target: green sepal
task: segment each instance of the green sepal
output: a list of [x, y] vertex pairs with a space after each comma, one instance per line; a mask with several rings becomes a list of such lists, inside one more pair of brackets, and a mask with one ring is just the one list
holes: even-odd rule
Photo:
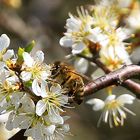
[[6, 96], [6, 100], [8, 103], [11, 99], [10, 98], [10, 96]]
[[30, 53], [35, 45], [35, 41], [33, 40], [32, 42], [28, 44], [25, 48], [25, 52], [26, 52]]
[[27, 87], [31, 87], [32, 85], [32, 81], [31, 80], [29, 81], [24, 83], [25, 86]]
[[19, 65], [23, 63], [23, 53], [25, 52], [24, 48], [19, 47], [18, 51], [18, 55], [17, 64], [19, 64]]

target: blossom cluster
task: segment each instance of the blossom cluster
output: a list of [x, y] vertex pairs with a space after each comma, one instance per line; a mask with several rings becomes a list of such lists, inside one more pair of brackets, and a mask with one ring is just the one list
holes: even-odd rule
[[8, 49], [10, 43], [10, 39], [6, 34], [2, 34], [0, 38], [0, 75], [1, 79], [0, 80], [0, 114], [9, 113], [9, 117], [5, 127], [9, 130], [16, 128], [22, 129], [26, 129], [24, 135], [31, 137], [35, 140], [50, 140], [63, 139], [64, 135], [69, 133], [69, 125], [64, 122], [70, 117], [64, 115], [64, 108], [68, 106], [68, 96], [64, 95], [65, 89], [61, 87], [60, 83], [54, 82], [51, 78], [51, 65], [44, 63], [44, 53], [41, 51], [37, 51], [32, 57], [31, 53], [32, 47], [33, 49], [34, 41], [25, 48], [19, 48], [18, 54], [14, 54], [14, 50]]
[[[119, 68], [123, 65], [126, 64], [130, 64], [132, 63], [128, 54], [127, 49], [130, 44], [124, 41], [131, 37], [133, 32], [129, 29], [124, 27], [120, 27], [119, 24], [119, 15], [120, 13], [115, 9], [119, 9], [119, 5], [114, 3], [110, 1], [105, 1], [107, 2], [101, 1], [100, 3], [90, 8], [90, 10], [87, 10], [82, 7], [78, 8], [77, 10], [78, 16], [75, 16], [69, 13], [69, 17], [66, 22], [66, 31], [63, 36], [60, 40], [60, 45], [66, 47], [71, 47], [72, 49], [72, 54], [75, 55], [79, 54], [83, 54], [87, 56], [91, 56], [96, 57], [99, 53], [99, 59], [111, 70], [115, 70]], [[78, 62], [75, 64], [79, 64], [81, 60], [78, 57]], [[86, 62], [82, 65], [84, 66]]]
[[[77, 16], [70, 13], [69, 17], [66, 21], [66, 31], [63, 36], [60, 40], [60, 45], [65, 48], [68, 47], [72, 49], [71, 54], [75, 60], [74, 64], [76, 69], [80, 72], [85, 74], [88, 69], [88, 63], [89, 63], [87, 58], [94, 59], [92, 60], [98, 59], [109, 71], [113, 71], [120, 68], [124, 65], [132, 64], [130, 57], [130, 47], [132, 50], [130, 39], [134, 37], [134, 31], [139, 27], [136, 16], [134, 18], [133, 9], [133, 5], [138, 5], [136, 1], [128, 0], [130, 1], [120, 0], [100, 0], [96, 5], [90, 6], [86, 9], [83, 7], [77, 8]], [[132, 104], [135, 98], [129, 94], [125, 94], [120, 96], [116, 98], [116, 96], [112, 94], [113, 90], [113, 87], [111, 87], [111, 92], [112, 93], [108, 92], [109, 95], [105, 101], [98, 99], [90, 99], [87, 103], [93, 106], [93, 110], [97, 111], [102, 110], [103, 112], [99, 120], [99, 125], [102, 119], [105, 123], [109, 122], [110, 127], [116, 126], [124, 124], [124, 120], [126, 117], [125, 111], [131, 113], [129, 114], [136, 115], [124, 106], [126, 104]], [[137, 13], [139, 8], [134, 8], [137, 9]], [[128, 17], [125, 20], [124, 17]], [[132, 14], [127, 15], [132, 12]], [[93, 73], [94, 76], [94, 70]], [[138, 17], [139, 13], [137, 16]]]

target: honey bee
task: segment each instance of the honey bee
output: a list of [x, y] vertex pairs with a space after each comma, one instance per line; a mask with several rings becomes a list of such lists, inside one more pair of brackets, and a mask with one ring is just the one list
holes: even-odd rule
[[56, 82], [57, 82], [63, 87], [61, 88], [66, 88], [68, 92], [66, 93], [69, 97], [73, 97], [74, 101], [78, 104], [79, 104], [83, 101], [84, 89], [84, 83], [82, 77], [82, 76], [75, 71], [73, 67], [70, 66], [63, 62], [58, 61], [53, 64], [52, 65], [52, 69], [51, 78], [56, 80]]

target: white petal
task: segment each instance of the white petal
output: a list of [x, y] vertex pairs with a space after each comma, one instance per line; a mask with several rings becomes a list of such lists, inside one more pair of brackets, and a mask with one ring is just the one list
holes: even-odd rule
[[116, 97], [116, 95], [110, 95], [106, 98], [105, 103], [107, 103], [115, 99]]
[[75, 63], [74, 61], [74, 66], [77, 71], [83, 73], [83, 74], [87, 72], [89, 63], [88, 62], [86, 59], [82, 58], [78, 59], [76, 59]]
[[34, 79], [32, 85], [32, 89], [35, 94], [35, 95], [40, 96], [41, 96], [41, 91], [42, 93], [41, 88], [42, 87], [40, 87], [37, 79]]
[[50, 91], [55, 94], [61, 94], [62, 90], [61, 86], [59, 84], [55, 84], [51, 86]]
[[86, 45], [82, 42], [78, 42], [80, 43], [77, 43], [73, 45], [72, 46], [72, 54], [78, 54], [82, 52], [86, 47]]
[[0, 51], [2, 51], [4, 49], [8, 48], [10, 43], [10, 39], [9, 38], [6, 34], [2, 34], [0, 37]]
[[47, 136], [49, 136], [53, 135], [56, 127], [55, 125], [51, 125], [47, 127], [45, 127], [44, 132]]
[[61, 105], [66, 105], [68, 102], [68, 96], [66, 95], [61, 95], [58, 99]]
[[118, 96], [116, 100], [122, 104], [132, 104], [135, 98], [134, 96], [127, 94], [122, 94], [124, 95], [120, 95], [119, 98]]
[[14, 56], [14, 50], [7, 50], [7, 51], [3, 56], [3, 60], [5, 61], [9, 59], [13, 56]]
[[124, 61], [122, 62], [128, 65], [133, 63], [131, 61], [129, 55], [125, 49], [124, 46], [119, 46], [121, 47], [115, 47], [115, 51], [118, 57], [122, 60]]
[[25, 120], [25, 116], [16, 116], [13, 121], [13, 124], [14, 128], [18, 128], [23, 120], [24, 118]]
[[32, 136], [33, 131], [32, 127], [31, 129], [27, 129], [24, 134], [24, 136]]
[[[66, 22], [66, 26], [68, 31], [66, 32], [72, 32], [73, 31], [74, 32], [78, 32], [82, 22], [80, 19], [76, 18], [71, 14], [69, 14], [70, 18], [68, 18]], [[70, 30], [70, 31], [69, 31], [69, 30]]]
[[46, 97], [48, 96], [47, 92], [49, 92], [49, 89], [46, 81], [42, 80], [41, 83], [41, 97], [45, 98]]
[[12, 112], [11, 112], [8, 118], [8, 122], [6, 124], [6, 129], [10, 130], [9, 131], [13, 129], [13, 121], [15, 114]]
[[34, 61], [32, 57], [31, 57], [29, 53], [25, 52], [23, 54], [23, 58], [25, 63], [28, 67], [32, 67]]
[[61, 46], [67, 47], [71, 47], [73, 43], [72, 39], [65, 36], [61, 38], [59, 42]]
[[5, 113], [7, 114], [0, 115], [0, 122], [7, 122], [9, 115], [9, 113]]
[[44, 60], [44, 53], [41, 51], [37, 51], [34, 57], [34, 60], [40, 62], [41, 64]]
[[38, 122], [34, 129], [34, 133], [33, 131], [34, 135], [33, 133], [35, 140], [42, 140], [42, 125], [39, 123]]
[[23, 81], [29, 81], [31, 79], [32, 75], [32, 73], [30, 72], [22, 71], [21, 73], [21, 77]]
[[41, 73], [41, 79], [45, 80], [51, 75], [51, 71], [49, 70], [45, 70], [47, 71], [41, 71], [40, 75]]
[[[19, 82], [19, 80], [15, 75], [7, 78], [6, 79], [6, 80], [13, 84], [16, 84], [14, 83]], [[6, 73], [7, 75], [6, 76], [10, 75], [7, 73]]]
[[115, 50], [113, 46], [109, 46], [111, 47], [108, 47], [108, 59], [110, 56], [112, 60], [115, 60], [116, 54]]
[[68, 132], [70, 129], [69, 124], [64, 124], [62, 128], [63, 128], [64, 132]]
[[35, 105], [32, 99], [27, 96], [24, 96], [22, 99], [21, 104], [22, 102], [22, 107], [25, 112], [29, 112], [34, 113], [35, 109]]
[[32, 123], [32, 118], [28, 116], [29, 117], [25, 116], [22, 118], [22, 120], [19, 126], [18, 127], [22, 129], [26, 129], [30, 127]]
[[104, 101], [103, 101], [99, 99], [91, 99], [89, 100], [85, 103], [92, 105], [93, 105], [93, 110], [97, 111], [103, 109], [105, 105]]
[[62, 117], [59, 115], [55, 113], [52, 114], [52, 112], [49, 116], [49, 118], [52, 123], [59, 124], [63, 124], [64, 122], [63, 117]]
[[[99, 41], [99, 39], [98, 39], [101, 31], [100, 28], [96, 27], [98, 28], [95, 28], [91, 30], [91, 34], [87, 36], [87, 40], [88, 39], [93, 42], [95, 43]], [[89, 31], [89, 30], [88, 29], [88, 31]]]
[[43, 100], [39, 100], [36, 105], [36, 113], [39, 117], [40, 116], [46, 111], [46, 104]]

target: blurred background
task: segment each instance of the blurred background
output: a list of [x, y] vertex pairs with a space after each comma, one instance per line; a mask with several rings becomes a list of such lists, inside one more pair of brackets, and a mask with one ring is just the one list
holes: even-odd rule
[[[60, 47], [59, 43], [59, 39], [62, 37], [65, 30], [64, 26], [68, 17], [68, 12], [76, 13], [76, 7], [83, 5], [86, 6], [90, 4], [93, 4], [97, 1], [91, 0], [0, 0], [0, 34], [6, 33], [11, 40], [10, 48], [13, 48], [16, 52], [18, 47], [24, 47], [28, 43], [34, 39], [36, 43], [35, 51], [39, 49], [45, 51], [46, 61], [48, 63], [52, 63], [57, 60], [64, 60], [64, 56], [68, 54], [71, 51]], [[101, 123], [101, 127], [97, 128], [97, 123], [101, 112], [94, 112], [91, 107], [85, 104], [86, 100], [92, 97], [88, 97], [80, 106], [78, 105], [73, 109], [68, 109], [67, 113], [71, 118], [69, 122], [71, 128], [71, 132], [73, 136], [67, 136], [66, 140], [116, 140], [140, 140], [140, 101], [137, 99], [133, 106], [129, 107], [129, 108], [138, 115], [132, 116], [128, 114], [128, 118], [125, 122], [125, 126], [110, 129], [108, 125]], [[0, 140], [7, 140], [11, 135], [15, 133], [15, 131], [11, 132], [4, 130], [2, 123], [1, 125], [0, 136]], [[137, 47], [131, 57], [134, 63], [136, 63], [140, 60], [139, 57], [139, 47]], [[106, 90], [103, 90], [92, 96], [93, 97], [100, 98], [104, 100], [107, 96], [105, 94]], [[115, 89], [114, 93], [118, 94], [128, 93], [133, 94], [123, 88], [120, 87]], [[122, 0], [124, 3], [124, 6], [127, 2], [129, 8], [130, 0]], [[140, 19], [137, 19], [138, 24], [140, 27]], [[139, 6], [135, 9], [138, 10]], [[140, 16], [140, 10], [139, 13]]]

